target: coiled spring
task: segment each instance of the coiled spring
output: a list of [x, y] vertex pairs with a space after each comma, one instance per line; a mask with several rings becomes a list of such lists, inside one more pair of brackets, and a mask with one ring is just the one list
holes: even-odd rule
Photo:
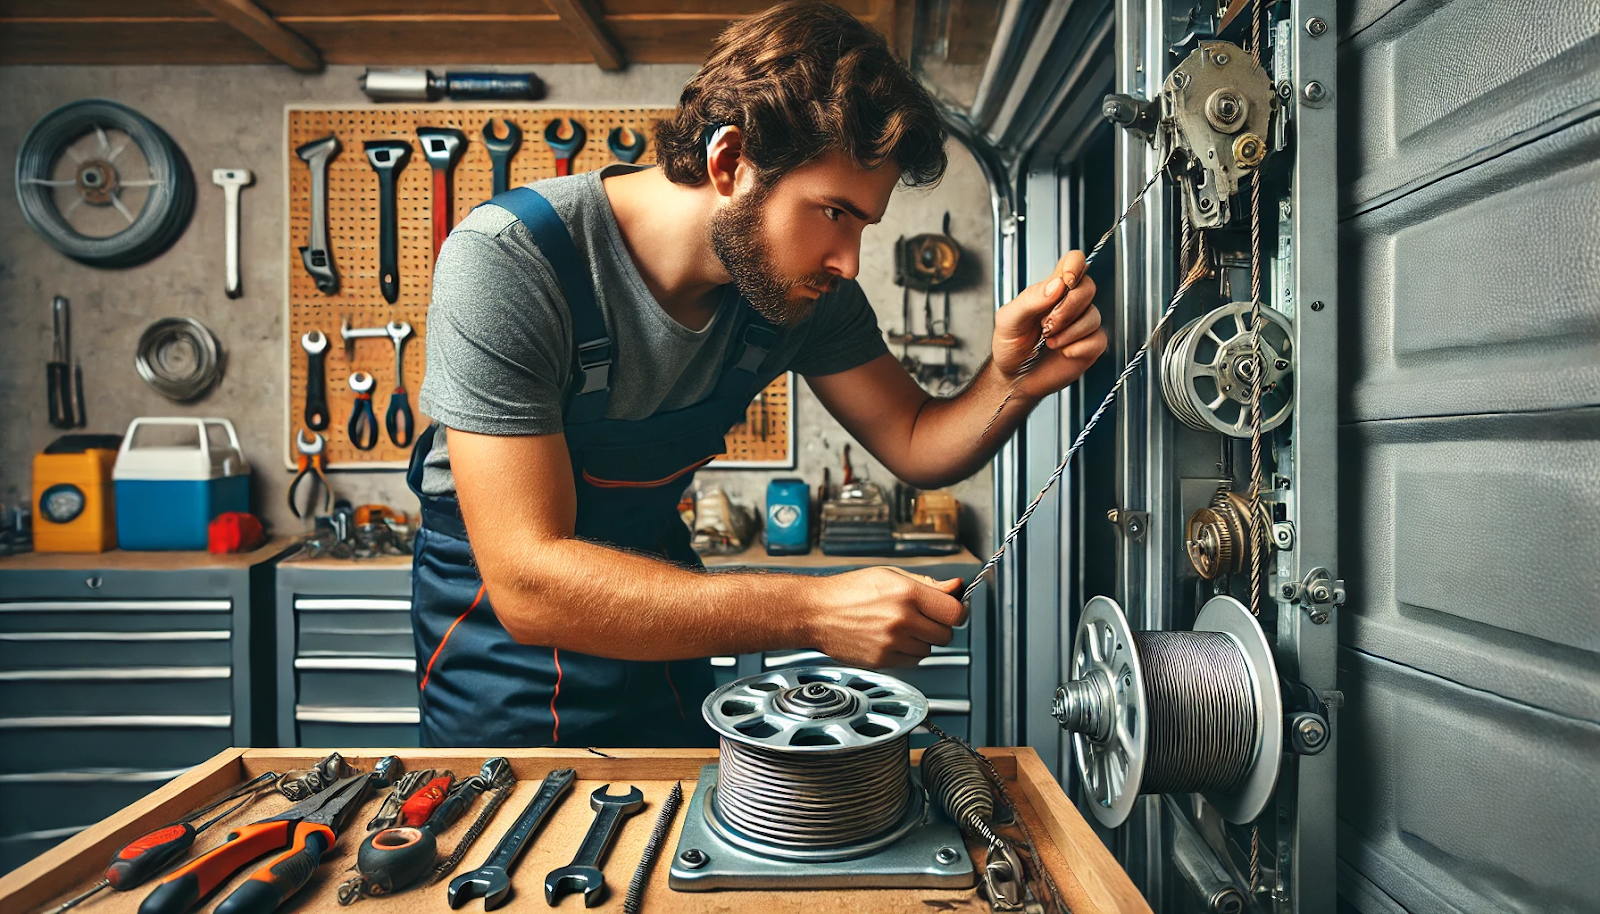
[[909, 737], [904, 737], [845, 752], [823, 754], [785, 753], [722, 739], [719, 772], [714, 804], [717, 816], [728, 825], [761, 843], [783, 848], [829, 849], [868, 841], [892, 829], [905, 813], [910, 794]]
[[1212, 632], [1146, 631], [1132, 633], [1143, 667], [1149, 718], [1147, 750], [1141, 793], [1230, 792], [1240, 787], [1248, 774], [1256, 751], [1257, 710], [1251, 684], [1251, 675], [1239, 646], [1228, 635]]
[[971, 754], [953, 739], [943, 739], [924, 751], [920, 767], [923, 784], [929, 794], [965, 832], [982, 837], [991, 849], [999, 844], [1000, 840], [994, 829], [995, 801], [987, 777]]

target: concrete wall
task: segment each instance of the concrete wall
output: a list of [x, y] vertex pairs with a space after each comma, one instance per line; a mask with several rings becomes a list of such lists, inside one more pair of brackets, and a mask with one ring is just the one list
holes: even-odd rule
[[[299, 533], [310, 526], [289, 514], [284, 497], [290, 475], [282, 469], [284, 377], [284, 193], [283, 107], [290, 103], [367, 104], [357, 85], [358, 67], [336, 66], [317, 76], [301, 76], [281, 66], [227, 67], [0, 67], [0, 160], [11, 164], [30, 125], [60, 104], [95, 96], [131, 105], [165, 129], [185, 152], [197, 176], [198, 202], [193, 220], [182, 238], [163, 256], [131, 270], [105, 271], [85, 267], [58, 254], [24, 224], [14, 194], [0, 195], [0, 395], [0, 502], [10, 505], [31, 499], [31, 456], [60, 434], [47, 423], [44, 370], [51, 344], [50, 300], [59, 293], [72, 301], [74, 351], [82, 360], [90, 431], [121, 432], [132, 418], [143, 415], [223, 416], [234, 421], [255, 471], [252, 506], [279, 533]], [[972, 157], [952, 143], [952, 169], [944, 184], [934, 190], [899, 191], [882, 225], [867, 231], [862, 280], [886, 329], [900, 327], [900, 290], [892, 284], [892, 248], [897, 236], [937, 230], [944, 211], [952, 211], [952, 231], [973, 260], [972, 281], [952, 298], [954, 331], [969, 345], [956, 359], [973, 367], [986, 355], [992, 325], [989, 274], [990, 222], [987, 187]], [[227, 352], [226, 376], [207, 398], [193, 405], [172, 404], [142, 382], [134, 367], [135, 342], [149, 322], [168, 316], [194, 316], [213, 330]], [[639, 65], [616, 75], [585, 65], [549, 65], [536, 68], [549, 87], [549, 103], [563, 105], [672, 105], [694, 66]], [[228, 300], [223, 293], [223, 192], [208, 181], [212, 167], [249, 167], [257, 179], [242, 195], [242, 298]], [[796, 471], [815, 486], [825, 465], [836, 467], [847, 436], [800, 383]], [[337, 473], [334, 490], [355, 503], [384, 502], [410, 511], [416, 505], [399, 472]], [[988, 542], [992, 501], [987, 470], [956, 488], [971, 516], [965, 538], [979, 551]], [[767, 479], [796, 472], [718, 471], [702, 475], [747, 503], [761, 504]], [[857, 469], [886, 484], [893, 479], [857, 447]]]

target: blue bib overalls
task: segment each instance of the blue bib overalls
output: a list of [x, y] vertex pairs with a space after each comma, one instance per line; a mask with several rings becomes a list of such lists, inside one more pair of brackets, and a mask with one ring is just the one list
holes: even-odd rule
[[[422, 471], [437, 428], [429, 428], [418, 439], [407, 480], [422, 501], [422, 525], [415, 542], [412, 611], [420, 687], [421, 745], [439, 747], [628, 746], [712, 746], [716, 741], [700, 716], [700, 704], [713, 685], [708, 659], [639, 663], [514, 642], [498, 620], [474, 563], [456, 498], [421, 494]], [[724, 449], [724, 433], [742, 419], [761, 379], [760, 369], [777, 339], [776, 329], [740, 300], [733, 350], [711, 395], [697, 404], [634, 421], [604, 418], [615, 346], [593, 295], [589, 275], [564, 224], [541, 195], [524, 186], [493, 199], [525, 224], [555, 271], [572, 316], [575, 345], [573, 376], [564, 411], [564, 431], [578, 497], [575, 536], [694, 567], [701, 566], [676, 507], [695, 471]]]

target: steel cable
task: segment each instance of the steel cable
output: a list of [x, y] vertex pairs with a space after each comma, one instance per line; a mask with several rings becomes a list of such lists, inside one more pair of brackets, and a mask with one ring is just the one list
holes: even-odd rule
[[1210, 632], [1144, 631], [1133, 634], [1144, 671], [1144, 688], [1149, 712], [1145, 769], [1140, 793], [1233, 792], [1243, 783], [1255, 758], [1257, 714], [1250, 672], [1240, 648], [1228, 635]]
[[714, 810], [719, 820], [755, 841], [781, 848], [831, 849], [872, 840], [892, 829], [905, 813], [910, 797], [909, 736], [846, 751], [818, 754], [775, 751], [722, 738]]

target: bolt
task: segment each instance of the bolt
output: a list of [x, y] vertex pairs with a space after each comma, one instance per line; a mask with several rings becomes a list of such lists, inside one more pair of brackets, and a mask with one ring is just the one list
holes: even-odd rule
[[1329, 93], [1325, 86], [1317, 81], [1313, 80], [1304, 85], [1303, 96], [1307, 103], [1314, 105], [1320, 105], [1328, 99]]
[[1291, 600], [1295, 597], [1296, 591], [1295, 585], [1291, 583], [1285, 583], [1280, 590], [1283, 598], [1287, 600]]
[[1319, 746], [1326, 740], [1327, 734], [1325, 725], [1318, 719], [1307, 717], [1300, 720], [1297, 726], [1297, 732], [1303, 744], [1309, 748], [1314, 748]]
[[1284, 80], [1277, 84], [1277, 93], [1280, 98], [1286, 101], [1291, 97], [1293, 93], [1292, 86], [1288, 80]]
[[1310, 613], [1310, 618], [1313, 623], [1319, 625], [1326, 623], [1329, 617], [1328, 613], [1323, 610], [1315, 610]]
[[1203, 211], [1210, 211], [1213, 207], [1213, 201], [1208, 197], [1201, 197], [1198, 201], [1198, 208]]
[[960, 859], [959, 853], [955, 848], [948, 846], [943, 846], [937, 850], [934, 856], [937, 862], [941, 864], [948, 865], [955, 863]]
[[697, 848], [690, 848], [683, 851], [679, 854], [679, 859], [687, 868], [696, 869], [702, 867], [708, 862], [709, 858], [703, 851]]
[[1142, 525], [1136, 520], [1130, 520], [1127, 524], [1127, 530], [1130, 536], [1138, 536], [1142, 531]]
[[1305, 27], [1308, 33], [1314, 37], [1319, 37], [1326, 33], [1328, 26], [1327, 22], [1319, 17], [1311, 17], [1306, 23]]
[[1319, 300], [1311, 302], [1311, 310], [1315, 312], [1319, 312], [1323, 310], [1325, 303]]
[[1225, 53], [1219, 52], [1214, 54], [1213, 58], [1217, 66], [1225, 66], [1229, 63], [1230, 57]]
[[1321, 584], [1313, 586], [1310, 591], [1313, 602], [1318, 603], [1325, 603], [1330, 601], [1332, 597], [1331, 589], [1327, 585]]
[[1117, 524], [1119, 520], [1119, 513], [1118, 509], [1114, 508], [1107, 511], [1107, 520], [1113, 524]]
[[1279, 371], [1285, 371], [1291, 366], [1288, 360], [1281, 358], [1277, 358], [1274, 362], [1274, 368]]

